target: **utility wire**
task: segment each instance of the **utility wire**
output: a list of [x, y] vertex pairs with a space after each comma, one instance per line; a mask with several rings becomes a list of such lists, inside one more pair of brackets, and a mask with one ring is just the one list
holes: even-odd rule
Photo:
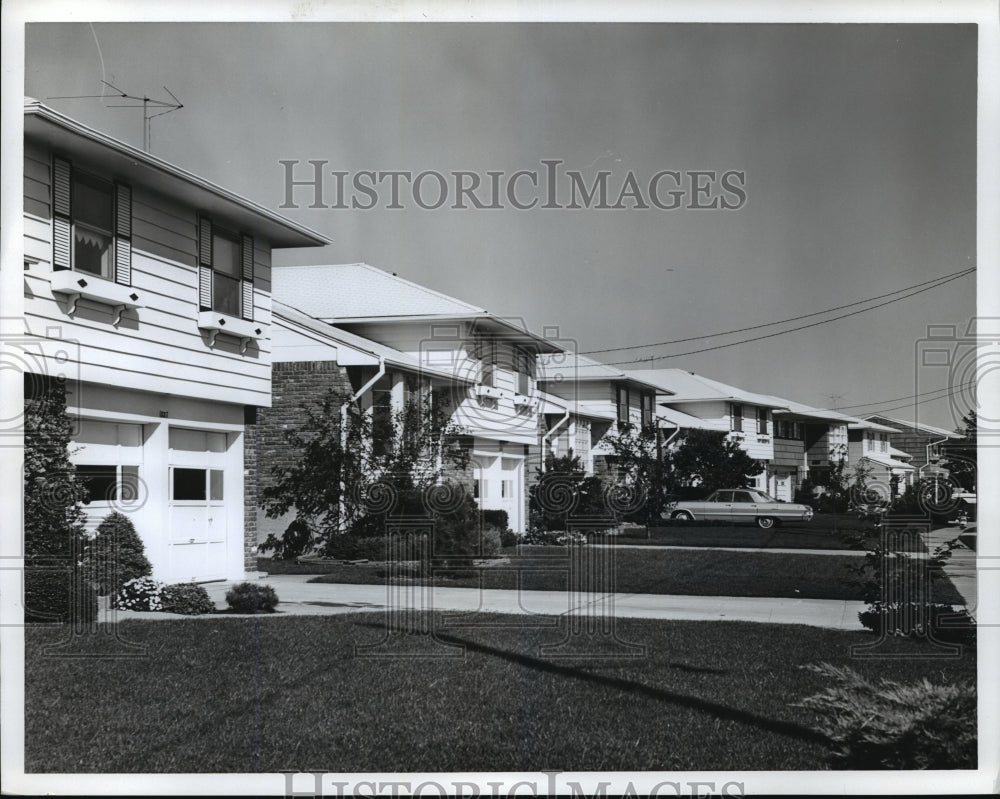
[[920, 397], [939, 393], [942, 395], [925, 401], [932, 401], [935, 399], [941, 399], [952, 394], [956, 393], [961, 389], [974, 385], [978, 381], [974, 379], [964, 383], [950, 387], [922, 392], [912, 395], [906, 395], [883, 400], [838, 407], [837, 410], [851, 409], [883, 404]]
[[587, 355], [621, 351], [682, 343], [740, 333], [821, 315], [867, 303], [934, 283], [948, 279], [960, 277], [975, 271], [975, 266], [966, 269], [940, 276], [936, 278], [883, 294], [820, 311], [747, 327], [714, 333], [660, 342], [584, 351], [578, 354]]
[[785, 330], [728, 343], [679, 353], [615, 362], [605, 362], [605, 365], [633, 365], [679, 357], [722, 349], [756, 341], [767, 339], [818, 326], [842, 319], [847, 318], [879, 308], [936, 288], [974, 272], [975, 267], [939, 281], [933, 285], [918, 289], [902, 296], [862, 309], [805, 325], [790, 328]]

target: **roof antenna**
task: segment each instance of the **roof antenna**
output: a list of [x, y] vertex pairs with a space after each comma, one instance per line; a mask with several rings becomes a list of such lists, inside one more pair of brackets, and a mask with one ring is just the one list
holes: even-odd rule
[[[171, 101], [141, 96], [130, 95], [107, 81], [101, 80], [103, 84], [118, 94], [111, 99], [123, 100], [127, 102], [106, 105], [106, 107], [119, 108], [143, 108], [143, 148], [146, 153], [150, 152], [151, 146], [151, 121], [155, 118], [185, 107], [166, 86], [162, 87], [170, 97]], [[108, 94], [96, 95], [48, 97], [49, 100], [75, 99], [106, 99]]]

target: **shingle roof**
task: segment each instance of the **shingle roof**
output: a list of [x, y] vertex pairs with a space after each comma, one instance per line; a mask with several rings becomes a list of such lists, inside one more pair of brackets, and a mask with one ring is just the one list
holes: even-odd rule
[[326, 321], [347, 321], [377, 317], [424, 316], [473, 316], [487, 313], [484, 309], [405, 279], [368, 264], [347, 264], [291, 266], [275, 267], [272, 271], [272, 290], [275, 298], [313, 317]]
[[[917, 430], [943, 437], [958, 439], [963, 437], [961, 433], [922, 423], [912, 422], [898, 419], [881, 414], [874, 414], [864, 417], [868, 420], [875, 419], [881, 419], [910, 429]], [[899, 432], [896, 428], [892, 428], [895, 432]]]
[[599, 380], [632, 382], [650, 388], [659, 388], [654, 384], [632, 372], [627, 372], [578, 354], [567, 352], [559, 352], [554, 354], [538, 356], [538, 380], [543, 381], [588, 381]]
[[670, 403], [695, 401], [732, 400], [773, 408], [782, 408], [787, 407], [776, 398], [748, 391], [678, 368], [656, 369], [633, 370], [628, 373], [634, 376], [675, 395], [668, 398]]

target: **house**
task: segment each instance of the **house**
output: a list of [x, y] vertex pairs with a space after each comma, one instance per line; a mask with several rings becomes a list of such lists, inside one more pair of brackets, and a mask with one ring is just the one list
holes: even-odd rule
[[[603, 476], [613, 472], [613, 452], [607, 444], [606, 436], [617, 432], [625, 426], [650, 427], [657, 425], [655, 404], [657, 392], [655, 385], [624, 371], [575, 353], [564, 351], [538, 357], [539, 386], [549, 397], [554, 413], [545, 413], [542, 423], [553, 454], [565, 455], [571, 444], [574, 454], [580, 458], [588, 474]], [[570, 414], [565, 429], [557, 435], [561, 408]]]
[[910, 422], [879, 414], [874, 414], [866, 417], [866, 421], [876, 423], [888, 429], [889, 454], [898, 460], [906, 462], [915, 469], [918, 478], [944, 475], [948, 472], [938, 465], [949, 443], [962, 440], [964, 434], [923, 423]]
[[464, 476], [455, 475], [472, 493], [480, 508], [507, 511], [510, 528], [520, 533], [527, 525], [527, 482], [530, 460], [539, 445], [539, 400], [536, 382], [536, 356], [560, 351], [559, 345], [529, 331], [521, 321], [502, 318], [483, 309], [367, 264], [354, 264], [280, 267], [274, 270], [274, 298], [314, 319], [405, 354], [422, 368], [451, 375], [451, 392], [455, 400], [451, 420], [465, 432], [464, 446], [468, 448], [471, 466]]
[[861, 465], [868, 470], [867, 482], [878, 489], [883, 497], [888, 498], [914, 482], [916, 470], [910, 463], [910, 454], [891, 446], [889, 438], [895, 429], [869, 419], [865, 419], [848, 425], [849, 449], [849, 460], [852, 467]]
[[85, 510], [90, 531], [112, 510], [129, 514], [142, 540], [156, 578], [168, 582], [240, 578], [255, 568], [256, 524], [254, 475], [247, 462], [248, 419], [271, 402], [271, 249], [318, 246], [328, 243], [324, 237], [181, 168], [81, 124], [36, 101], [24, 101], [24, 318], [27, 335], [42, 343], [60, 342], [66, 346], [40, 348], [38, 360], [27, 370], [40, 375], [67, 373], [67, 408], [75, 423], [71, 459], [90, 496]]
[[[751, 392], [678, 368], [664, 369], [632, 370], [628, 373], [638, 379], [642, 379], [657, 387], [657, 400], [662, 407], [661, 414], [673, 419], [678, 426], [725, 431], [729, 439], [737, 442], [750, 457], [765, 462], [765, 467], [775, 460], [775, 440], [774, 415], [776, 411], [788, 410], [783, 400]], [[753, 486], [763, 491], [768, 491], [769, 474], [767, 468], [753, 479]]]
[[[434, 391], [448, 393], [447, 405], [452, 406], [456, 403], [451, 395], [457, 386], [463, 389], [475, 383], [472, 379], [424, 364], [416, 357], [317, 320], [279, 301], [272, 302], [272, 402], [270, 408], [257, 408], [254, 448], [258, 462], [258, 490], [262, 491], [277, 482], [273, 470], [291, 467], [298, 461], [298, 453], [285, 439], [285, 432], [301, 425], [304, 419], [303, 406], [315, 403], [331, 391], [338, 400], [342, 421], [353, 408], [369, 415], [401, 411], [407, 399], [417, 394]], [[259, 544], [272, 534], [279, 538], [296, 515], [293, 510], [279, 518], [268, 518], [260, 507], [258, 494], [257, 530]], [[461, 482], [466, 476], [452, 473], [446, 476]], [[472, 492], [472, 483], [469, 479], [467, 489]]]

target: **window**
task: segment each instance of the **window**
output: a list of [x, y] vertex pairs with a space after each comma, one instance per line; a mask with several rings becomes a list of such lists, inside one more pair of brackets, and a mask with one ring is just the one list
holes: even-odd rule
[[191, 501], [202, 502], [207, 501], [218, 502], [223, 500], [223, 482], [224, 475], [222, 470], [211, 469], [174, 467], [172, 472], [171, 499], [175, 501]]
[[513, 481], [509, 479], [503, 479], [500, 481], [501, 493], [501, 498], [508, 499], [513, 497]]
[[760, 435], [768, 435], [768, 409], [760, 407], [757, 410], [757, 433]]
[[126, 285], [131, 285], [131, 187], [79, 169], [64, 159], [55, 156], [52, 163], [53, 235], [53, 269], [58, 270], [74, 270]]
[[387, 373], [377, 380], [370, 392], [372, 413], [371, 419], [372, 423], [373, 451], [376, 456], [386, 455], [387, 449], [394, 432], [392, 424], [392, 387], [393, 377], [391, 373]]
[[743, 404], [733, 403], [731, 406], [731, 428], [733, 432], [743, 432]]
[[201, 311], [212, 311], [253, 322], [254, 239], [249, 233], [238, 234], [217, 225], [208, 217], [200, 217], [199, 222], [199, 305]]
[[616, 386], [616, 393], [617, 419], [619, 423], [625, 424], [629, 423], [629, 389], [624, 386]]
[[726, 503], [732, 502], [733, 492], [731, 491], [720, 491], [715, 494], [714, 500], [715, 502]]
[[642, 426], [647, 428], [653, 426], [654, 420], [654, 397], [652, 394], [644, 393], [640, 395], [641, 414], [642, 420]]
[[76, 475], [78, 480], [87, 492], [83, 502], [88, 505], [93, 502], [110, 502], [118, 499], [118, 467], [114, 465], [76, 465]]
[[495, 379], [496, 375], [497, 362], [496, 346], [495, 342], [489, 341], [482, 343], [480, 347], [481, 359], [481, 372], [480, 383], [485, 386], [492, 387], [496, 387]]
[[755, 500], [751, 493], [746, 491], [737, 491], [733, 493], [733, 502], [744, 503], [753, 503]]

